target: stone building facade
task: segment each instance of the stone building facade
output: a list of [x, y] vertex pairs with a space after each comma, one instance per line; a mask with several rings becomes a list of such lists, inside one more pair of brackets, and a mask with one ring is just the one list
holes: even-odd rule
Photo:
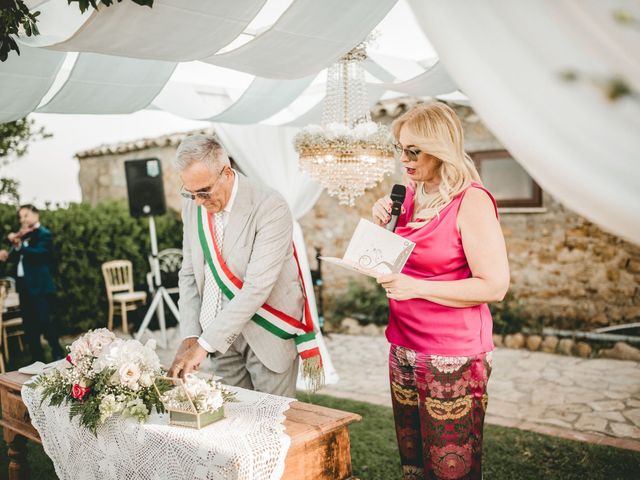
[[[588, 330], [606, 325], [640, 321], [640, 248], [602, 230], [587, 220], [564, 207], [547, 193], [542, 192], [541, 205], [531, 208], [500, 208], [501, 222], [507, 245], [511, 271], [511, 288], [505, 308], [517, 308], [520, 314], [531, 319], [539, 319], [558, 328], [583, 328]], [[178, 177], [171, 164], [177, 146], [185, 133], [96, 148], [79, 154], [81, 187], [84, 200], [92, 203], [109, 198], [127, 198], [123, 161], [130, 159], [156, 157], [161, 159], [168, 207], [178, 209], [180, 204]], [[357, 200], [355, 207], [344, 207], [324, 192], [313, 209], [300, 220], [306, 242], [312, 268], [316, 265], [314, 248], [319, 248], [323, 255], [342, 257], [352, 233], [360, 217], [369, 218], [371, 207], [375, 200], [389, 192], [393, 184], [402, 181], [398, 172]], [[464, 125], [466, 148], [469, 153], [500, 150], [504, 148], [469, 107], [454, 106]], [[331, 309], [332, 302], [344, 292], [350, 278], [361, 283], [364, 277], [330, 265], [323, 265], [324, 293], [325, 305]], [[374, 119], [387, 123], [411, 107], [416, 100], [379, 104], [373, 112]]]

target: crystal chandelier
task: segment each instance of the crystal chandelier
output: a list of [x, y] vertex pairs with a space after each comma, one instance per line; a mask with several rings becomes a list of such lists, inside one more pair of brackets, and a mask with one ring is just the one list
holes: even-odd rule
[[310, 174], [312, 178], [318, 180], [331, 196], [337, 196], [340, 204], [354, 206], [356, 198], [364, 193], [365, 189], [373, 187], [395, 168], [394, 151], [389, 129], [378, 123], [372, 122], [368, 105], [364, 72], [361, 62], [367, 58], [364, 43], [353, 49], [328, 69], [326, 94], [321, 125], [309, 125], [299, 132], [293, 141], [300, 158], [300, 168]]

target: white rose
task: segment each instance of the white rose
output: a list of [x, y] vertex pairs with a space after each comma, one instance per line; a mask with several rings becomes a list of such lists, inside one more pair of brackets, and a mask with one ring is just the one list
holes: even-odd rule
[[140, 375], [140, 379], [139, 382], [142, 386], [147, 387], [151, 386], [153, 382], [151, 375], [149, 373], [145, 372]]
[[141, 374], [138, 366], [132, 363], [126, 363], [120, 367], [119, 371], [120, 383], [125, 386], [136, 389], [138, 380]]

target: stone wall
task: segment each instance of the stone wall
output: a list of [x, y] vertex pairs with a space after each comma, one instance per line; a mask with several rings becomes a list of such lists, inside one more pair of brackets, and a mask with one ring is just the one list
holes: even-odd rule
[[544, 199], [545, 213], [503, 214], [501, 221], [507, 244], [512, 278], [511, 297], [529, 316], [552, 320], [545, 322], [561, 328], [585, 327], [589, 329], [606, 325], [640, 320], [640, 248], [605, 232], [582, 217], [565, 208], [546, 193]]

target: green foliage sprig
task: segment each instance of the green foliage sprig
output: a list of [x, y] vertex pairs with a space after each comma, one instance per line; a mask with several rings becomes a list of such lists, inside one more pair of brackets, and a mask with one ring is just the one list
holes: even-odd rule
[[12, 122], [0, 123], [0, 161], [2, 165], [8, 163], [10, 155], [16, 158], [24, 156], [28, 151], [30, 143], [51, 137], [53, 135], [45, 131], [44, 127], [36, 127], [34, 120], [24, 118]]
[[[81, 400], [73, 399], [70, 394], [72, 386], [59, 369], [39, 376], [25, 386], [40, 390], [41, 399], [40, 404], [47, 403], [51, 406], [69, 405], [69, 418], [78, 417], [81, 425], [96, 434], [98, 428], [103, 422], [100, 406], [105, 395], [114, 395], [122, 399], [120, 403], [138, 402], [150, 410], [154, 409], [162, 414], [165, 410], [158, 393], [162, 394], [172, 388], [171, 384], [158, 380], [156, 384], [158, 391], [152, 386], [144, 388], [136, 392], [114, 385], [109, 381], [113, 374], [114, 370], [106, 370], [97, 375], [92, 384], [90, 392]], [[127, 417], [127, 410], [122, 413]]]

